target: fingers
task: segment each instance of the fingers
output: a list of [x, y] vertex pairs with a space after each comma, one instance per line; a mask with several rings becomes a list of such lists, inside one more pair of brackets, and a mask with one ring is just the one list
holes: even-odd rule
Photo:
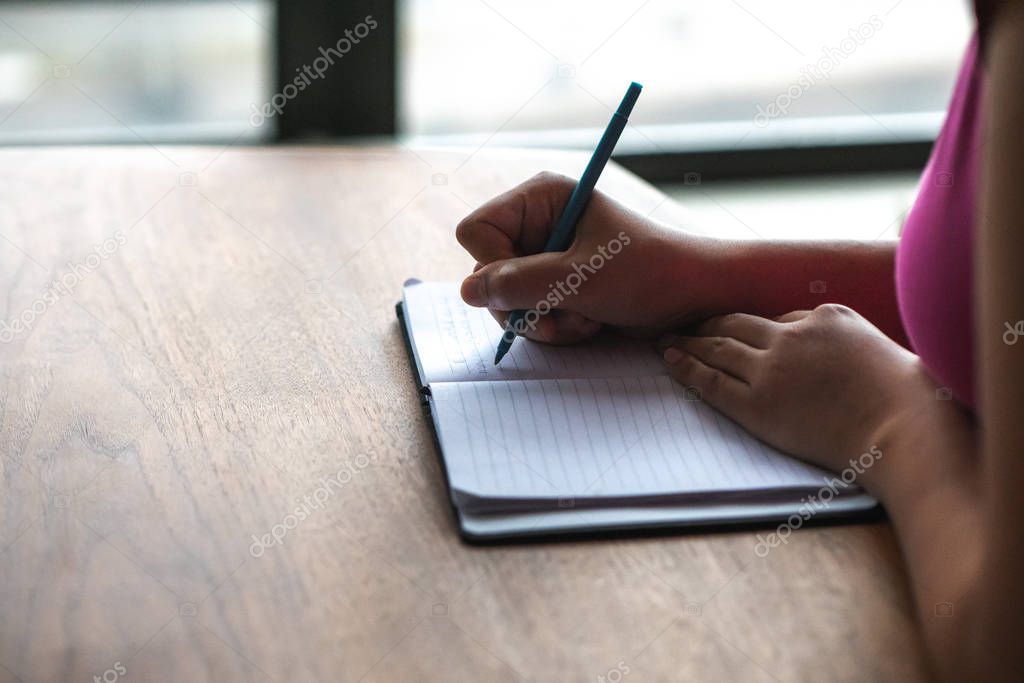
[[555, 324], [554, 335], [547, 342], [560, 344], [573, 344], [590, 337], [597, 333], [602, 327], [601, 323], [590, 319], [574, 311], [562, 310], [555, 310], [547, 317], [553, 317]]
[[730, 337], [681, 337], [671, 336], [662, 340], [661, 346], [664, 353], [672, 346], [693, 356], [708, 366], [726, 373], [749, 385], [755, 371], [761, 360], [762, 351]]
[[698, 336], [713, 337], [731, 337], [757, 349], [767, 349], [779, 328], [779, 323], [762, 317], [739, 313], [734, 313], [709, 319], [700, 325], [696, 331]]
[[[596, 334], [602, 328], [601, 324], [573, 311], [561, 310], [553, 310], [547, 314], [536, 317], [528, 316], [525, 326], [520, 335], [536, 341], [550, 344], [565, 345], [578, 343]], [[491, 314], [504, 330], [509, 311], [490, 310]]]
[[[551, 316], [542, 316], [535, 320], [531, 317], [532, 325], [525, 325], [519, 332], [520, 336], [536, 341], [548, 343], [552, 339], [556, 337], [556, 332], [555, 323]], [[502, 331], [506, 329], [508, 317], [511, 311], [502, 310], [489, 309], [489, 312], [498, 323]]]
[[507, 192], [492, 199], [471, 213], [457, 225], [456, 234], [458, 241], [476, 260], [484, 264], [542, 251], [552, 228], [566, 203], [575, 184], [571, 178], [551, 173], [541, 173]]
[[[462, 299], [469, 305], [500, 310], [533, 309], [543, 302], [552, 307], [561, 304], [565, 297], [553, 294], [555, 284], [565, 279], [567, 272], [572, 272], [565, 266], [565, 254], [561, 252], [551, 252], [498, 261], [485, 265], [465, 279], [461, 288]], [[578, 289], [576, 297], [583, 291]]]
[[496, 320], [504, 327], [509, 311], [518, 309], [540, 311], [540, 315], [529, 315], [526, 321], [529, 325], [521, 334], [528, 338], [553, 344], [569, 344], [578, 342], [593, 335], [601, 328], [601, 324], [575, 311], [558, 309], [568, 298], [582, 296], [582, 290], [555, 290], [556, 286], [565, 287], [564, 278], [572, 270], [565, 265], [565, 253], [543, 253], [484, 264], [477, 263], [473, 273], [462, 282], [461, 295], [466, 304], [489, 308]]
[[731, 375], [708, 365], [695, 356], [675, 347], [669, 347], [665, 352], [663, 357], [671, 376], [681, 384], [695, 390], [699, 398], [738, 422], [745, 413], [752, 393], [750, 386]]

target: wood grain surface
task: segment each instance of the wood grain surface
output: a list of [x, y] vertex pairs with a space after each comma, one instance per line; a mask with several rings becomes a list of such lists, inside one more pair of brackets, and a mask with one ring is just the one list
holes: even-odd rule
[[[564, 543], [470, 547], [458, 539], [431, 433], [417, 400], [393, 307], [405, 278], [459, 280], [473, 264], [453, 240], [455, 223], [478, 204], [544, 168], [577, 175], [586, 157], [554, 152], [408, 150], [404, 148], [137, 148], [12, 149], [0, 152], [0, 285], [3, 325], [0, 336], [0, 681], [315, 681], [909, 681], [923, 678], [921, 653], [896, 543], [887, 524], [802, 529], [764, 558], [756, 556], [754, 531]], [[637, 210], [686, 228], [686, 214], [645, 183], [612, 165], [600, 186]]]

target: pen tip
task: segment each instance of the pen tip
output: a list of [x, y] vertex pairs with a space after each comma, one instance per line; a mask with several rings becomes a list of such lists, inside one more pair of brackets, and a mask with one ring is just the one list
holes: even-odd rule
[[506, 334], [502, 338], [498, 344], [494, 361], [494, 365], [497, 366], [500, 362], [507, 354], [511, 348], [513, 342], [515, 338], [514, 334], [511, 337]]
[[[506, 324], [506, 327], [498, 343], [494, 361], [494, 365], [497, 366], [511, 348], [516, 338], [515, 327], [516, 321], [511, 318]], [[517, 316], [514, 312], [511, 316]]]

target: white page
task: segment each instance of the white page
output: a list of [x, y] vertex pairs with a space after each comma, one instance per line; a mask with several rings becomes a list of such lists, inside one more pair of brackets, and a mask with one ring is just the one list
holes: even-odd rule
[[456, 503], [468, 509], [522, 509], [524, 501], [572, 499], [574, 506], [590, 499], [645, 499], [651, 497], [691, 498], [698, 500], [742, 499], [794, 491], [811, 494], [826, 486], [831, 474], [785, 455], [764, 444], [699, 400], [689, 400], [682, 388], [668, 376], [655, 377], [599, 378], [529, 381], [442, 383], [432, 386], [439, 437]]
[[665, 375], [665, 370], [650, 341], [633, 340], [607, 335], [588, 343], [559, 347], [537, 343], [521, 338], [516, 340], [511, 350], [498, 367], [492, 364], [502, 329], [486, 309], [472, 308], [461, 301], [457, 284], [409, 281], [404, 288], [405, 313], [416, 357], [425, 382], [431, 384], [438, 382], [587, 377], [631, 377]]

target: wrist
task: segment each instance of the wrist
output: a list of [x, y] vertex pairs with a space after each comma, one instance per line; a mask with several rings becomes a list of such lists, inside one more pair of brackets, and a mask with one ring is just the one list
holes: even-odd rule
[[663, 306], [669, 326], [679, 327], [715, 316], [738, 311], [746, 285], [743, 281], [745, 274], [735, 264], [740, 252], [740, 243], [676, 230], [671, 230], [660, 236], [655, 245], [651, 262], [656, 282], [656, 289], [664, 298]]
[[765, 303], [763, 299], [765, 292], [764, 281], [773, 279], [766, 270], [771, 264], [771, 259], [765, 257], [766, 243], [749, 240], [737, 240], [691, 235], [695, 243], [691, 248], [697, 256], [698, 265], [696, 269], [701, 302], [708, 315], [713, 316], [739, 312], [760, 315], [765, 314]]
[[868, 471], [862, 483], [894, 513], [916, 504], [922, 496], [932, 495], [938, 491], [970, 487], [975, 478], [974, 443], [974, 426], [971, 419], [958, 404], [937, 393], [938, 389], [916, 357], [909, 366], [906, 376], [895, 378], [890, 385], [893, 391], [883, 415], [869, 432], [865, 441], [882, 452], [880, 465]]

